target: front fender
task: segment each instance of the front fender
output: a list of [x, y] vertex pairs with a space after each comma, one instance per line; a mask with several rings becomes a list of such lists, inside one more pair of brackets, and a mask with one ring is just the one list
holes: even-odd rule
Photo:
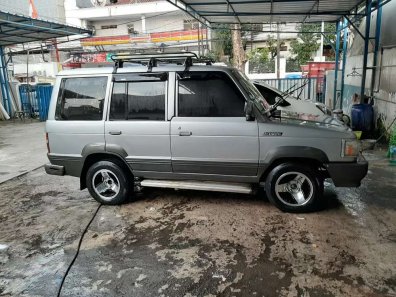
[[328, 157], [325, 152], [317, 148], [310, 147], [306, 146], [282, 146], [269, 150], [266, 154], [259, 162], [265, 164], [270, 164], [274, 161], [278, 159], [287, 158], [293, 158], [312, 159], [321, 163], [328, 163], [329, 161]]

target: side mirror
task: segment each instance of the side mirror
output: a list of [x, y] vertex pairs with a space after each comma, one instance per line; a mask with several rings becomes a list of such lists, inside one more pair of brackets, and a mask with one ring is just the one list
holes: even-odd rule
[[254, 121], [255, 119], [253, 109], [253, 102], [249, 101], [245, 102], [245, 106], [244, 108], [246, 119], [246, 121]]

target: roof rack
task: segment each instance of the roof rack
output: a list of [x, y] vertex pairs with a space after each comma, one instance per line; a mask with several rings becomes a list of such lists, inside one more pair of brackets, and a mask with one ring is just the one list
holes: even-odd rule
[[157, 67], [158, 61], [162, 62], [173, 63], [177, 63], [185, 66], [187, 71], [189, 67], [193, 65], [193, 61], [197, 63], [204, 63], [207, 65], [212, 65], [213, 60], [205, 57], [200, 58], [196, 53], [192, 52], [181, 52], [179, 53], [161, 53], [139, 54], [115, 54], [111, 56], [111, 60], [115, 62], [115, 66], [114, 73], [119, 68], [123, 68], [123, 64], [126, 62], [133, 62], [148, 66], [148, 72], [151, 72], [153, 67]]

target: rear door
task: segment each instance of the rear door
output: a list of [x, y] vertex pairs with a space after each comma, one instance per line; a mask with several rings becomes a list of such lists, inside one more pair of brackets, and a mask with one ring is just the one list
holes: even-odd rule
[[171, 167], [170, 140], [170, 123], [167, 119], [168, 83], [169, 74], [164, 72], [159, 73], [148, 73], [118, 74], [114, 75], [112, 92], [108, 119], [105, 124], [106, 150], [120, 150], [126, 152], [126, 160], [131, 167], [135, 174], [142, 176], [147, 172], [172, 172]]
[[[59, 90], [57, 93], [53, 92], [50, 108], [49, 117], [46, 123], [46, 130], [49, 136], [49, 143], [51, 150], [49, 158], [55, 165], [57, 160], [62, 162], [66, 161], [75, 163], [69, 168], [77, 168], [80, 164], [84, 147], [90, 144], [104, 145], [105, 141], [104, 136], [105, 100], [110, 82], [109, 75], [98, 74], [89, 76], [85, 75], [81, 75], [73, 77], [59, 77], [53, 90]], [[74, 172], [67, 172], [67, 174], [74, 174]]]
[[234, 176], [257, 176], [259, 151], [258, 132], [258, 125], [256, 121], [246, 121], [244, 111], [245, 99], [241, 92], [234, 82], [227, 73], [219, 71], [212, 72], [185, 72], [177, 74], [177, 86], [176, 115], [171, 122], [171, 135], [172, 165], [174, 173], [185, 173]]

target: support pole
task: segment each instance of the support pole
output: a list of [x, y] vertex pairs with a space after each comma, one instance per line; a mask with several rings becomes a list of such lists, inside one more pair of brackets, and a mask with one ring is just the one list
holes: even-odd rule
[[366, 80], [367, 72], [368, 50], [369, 46], [370, 36], [371, 13], [372, 5], [372, 0], [366, 0], [366, 22], [365, 35], [364, 42], [363, 63], [363, 67], [361, 84], [360, 97], [360, 103], [364, 103], [365, 89]]
[[3, 102], [4, 107], [9, 115], [11, 116], [12, 112], [11, 107], [11, 98], [10, 94], [8, 78], [7, 67], [6, 63], [5, 58], [4, 48], [0, 46], [0, 85], [2, 94]]
[[340, 102], [340, 109], [342, 109], [343, 105], [344, 88], [345, 74], [346, 65], [347, 53], [348, 32], [348, 21], [345, 17], [344, 20], [344, 22], [343, 27], [344, 25], [343, 36], [343, 49], [342, 68], [341, 83]]
[[370, 96], [373, 97], [374, 95], [374, 88], [376, 77], [377, 68], [378, 62], [378, 55], [380, 43], [381, 28], [382, 18], [382, 6], [379, 0], [377, 2], [377, 13], [376, 24], [375, 39], [375, 43], [373, 57], [373, 62], [372, 75], [370, 89]]
[[280, 34], [279, 29], [280, 25], [281, 24], [277, 23], [277, 49], [276, 47], [277, 53], [277, 61], [276, 59], [277, 68], [276, 72], [277, 74], [277, 78], [279, 81], [280, 77], [280, 41]]
[[338, 21], [336, 24], [336, 41], [335, 60], [335, 69], [334, 88], [333, 105], [333, 109], [337, 108], [336, 107], [337, 95], [338, 77], [339, 63], [340, 41], [340, 37], [341, 39], [340, 32], [340, 25], [341, 21]]

